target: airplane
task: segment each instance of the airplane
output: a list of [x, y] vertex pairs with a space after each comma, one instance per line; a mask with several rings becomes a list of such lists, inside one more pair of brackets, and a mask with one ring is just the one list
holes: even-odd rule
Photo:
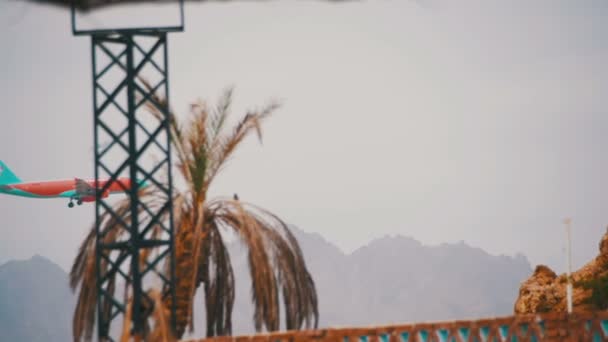
[[[47, 181], [37, 182], [22, 182], [0, 159], [0, 194], [5, 194], [24, 197], [35, 198], [69, 198], [68, 208], [74, 208], [74, 200], [79, 206], [84, 202], [94, 202], [96, 198], [95, 180], [84, 180], [77, 178], [70, 180]], [[130, 179], [122, 177], [117, 179], [100, 197], [105, 198], [112, 194], [123, 193], [131, 189], [132, 183]], [[108, 179], [100, 180], [98, 182], [100, 189], [110, 180]], [[147, 186], [147, 182], [137, 182], [139, 187], [143, 188]]]

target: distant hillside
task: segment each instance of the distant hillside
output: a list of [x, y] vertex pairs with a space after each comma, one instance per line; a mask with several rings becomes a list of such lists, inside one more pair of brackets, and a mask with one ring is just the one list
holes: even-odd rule
[[[310, 270], [316, 282], [320, 301], [320, 327], [401, 323], [419, 321], [475, 318], [511, 314], [520, 284], [533, 271], [525, 257], [492, 256], [480, 249], [471, 247], [463, 243], [425, 246], [413, 239], [399, 236], [378, 239], [348, 255], [318, 235], [292, 228], [303, 250]], [[0, 266], [0, 335], [3, 341], [70, 341], [71, 317], [74, 305], [74, 298], [68, 288], [67, 273], [54, 264], [38, 255], [27, 261], [12, 261]], [[249, 276], [245, 257], [247, 252], [236, 242], [229, 244], [237, 280], [234, 316], [234, 334], [253, 332]], [[204, 336], [204, 313], [202, 296], [197, 296], [195, 304], [196, 331], [192, 336]]]
[[71, 333], [71, 315], [74, 305], [74, 298], [68, 286], [68, 274], [58, 266], [47, 259], [39, 256], [35, 256], [28, 260], [18, 261], [10, 261], [0, 266], [0, 341], [28, 341], [63, 342], [72, 340]]
[[[527, 259], [521, 255], [514, 257], [490, 255], [481, 249], [468, 246], [463, 243], [434, 246], [425, 246], [414, 239], [400, 236], [379, 238], [348, 255], [332, 244], [323, 239], [319, 234], [307, 233], [293, 227], [293, 231], [301, 245], [309, 268], [316, 282], [320, 301], [320, 326], [337, 326], [364, 325], [474, 318], [511, 314], [521, 281], [531, 274], [532, 269]], [[235, 243], [231, 247], [237, 282], [236, 305], [234, 317], [235, 333], [252, 332], [249, 279], [245, 251]], [[200, 315], [196, 321], [200, 323]]]

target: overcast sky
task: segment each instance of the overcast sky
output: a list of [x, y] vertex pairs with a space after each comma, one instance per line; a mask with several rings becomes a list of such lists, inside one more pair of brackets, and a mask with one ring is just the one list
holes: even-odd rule
[[[336, 2], [293, 1], [187, 4], [186, 32], [170, 35], [170, 66], [172, 103], [178, 112], [185, 113], [190, 102], [198, 98], [215, 100], [226, 86], [236, 85], [236, 115], [276, 97], [285, 104], [266, 126], [263, 146], [250, 138], [212, 189], [212, 195], [230, 195], [237, 191], [242, 199], [264, 206], [305, 231], [317, 232], [347, 252], [385, 235], [402, 234], [432, 245], [462, 241], [495, 254], [525, 254], [533, 264], [544, 263], [562, 271], [565, 258], [563, 217], [573, 217], [575, 267], [597, 254], [597, 244], [608, 223], [606, 195], [608, 191], [608, 116], [606, 112], [608, 93], [608, 1], [539, 0], [535, 1], [441, 0]], [[24, 180], [92, 177], [92, 113], [89, 38], [71, 36], [68, 11], [5, 0], [0, 5], [0, 157]], [[0, 196], [0, 262], [39, 253], [67, 268], [93, 219], [94, 209], [90, 205], [68, 210], [65, 200], [38, 200]], [[104, 20], [92, 18], [82, 23], [95, 23]]]

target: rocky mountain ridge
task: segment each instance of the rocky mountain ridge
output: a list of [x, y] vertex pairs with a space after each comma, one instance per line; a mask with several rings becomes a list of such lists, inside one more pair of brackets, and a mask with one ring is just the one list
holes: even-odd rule
[[[538, 265], [531, 276], [522, 283], [514, 307], [515, 314], [524, 314], [550, 312], [563, 312], [567, 310], [567, 298], [566, 294], [567, 280], [567, 276], [564, 274], [558, 276], [555, 272], [545, 265]], [[573, 288], [572, 295], [573, 311], [588, 311], [596, 308], [591, 301], [591, 297], [593, 293], [592, 289], [585, 286], [584, 284], [592, 284], [592, 282], [608, 276], [608, 229], [599, 244], [599, 254], [592, 260], [576, 271], [571, 274]]]

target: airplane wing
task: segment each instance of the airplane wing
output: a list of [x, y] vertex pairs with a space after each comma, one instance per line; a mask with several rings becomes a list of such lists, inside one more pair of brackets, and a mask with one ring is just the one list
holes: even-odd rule
[[76, 193], [80, 196], [95, 196], [95, 188], [93, 187], [83, 180], [78, 178], [75, 178], [75, 187]]

